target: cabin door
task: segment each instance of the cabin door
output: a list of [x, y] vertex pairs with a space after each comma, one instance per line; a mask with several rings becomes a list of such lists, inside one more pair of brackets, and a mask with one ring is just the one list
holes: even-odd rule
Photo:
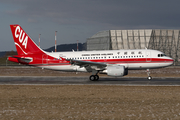
[[151, 61], [151, 53], [152, 52], [148, 51], [146, 53], [146, 61], [149, 62]]

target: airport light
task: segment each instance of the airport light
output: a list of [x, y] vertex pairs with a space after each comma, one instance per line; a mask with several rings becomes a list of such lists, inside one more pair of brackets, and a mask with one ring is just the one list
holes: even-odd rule
[[77, 51], [79, 51], [78, 48], [78, 39], [77, 42]]
[[56, 35], [57, 31], [55, 31], [55, 53], [57, 51], [56, 40]]
[[40, 35], [42, 34], [39, 34], [39, 48], [40, 46]]

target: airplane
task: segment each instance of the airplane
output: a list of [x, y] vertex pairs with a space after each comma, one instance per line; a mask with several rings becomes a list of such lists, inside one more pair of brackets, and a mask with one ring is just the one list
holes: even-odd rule
[[99, 79], [98, 73], [106, 74], [109, 76], [117, 77], [121, 77], [127, 75], [128, 75], [128, 70], [136, 70], [147, 69], [147, 73], [148, 75], [147, 79], [150, 80], [153, 78], [150, 75], [149, 69], [152, 69], [166, 67], [172, 65], [174, 61], [173, 59], [165, 55], [163, 52], [155, 50], [147, 49], [142, 49], [120, 50], [114, 50], [92, 51], [83, 51], [61, 52], [47, 52], [43, 50], [35, 44], [35, 43], [21, 27], [20, 25], [16, 24], [12, 25], [10, 25], [10, 26], [14, 40], [18, 55], [16, 55], [8, 57], [8, 60], [13, 62], [20, 63], [26, 65], [48, 69], [55, 70], [73, 72], [91, 72], [92, 74], [89, 78], [89, 80], [94, 81], [100, 80]]

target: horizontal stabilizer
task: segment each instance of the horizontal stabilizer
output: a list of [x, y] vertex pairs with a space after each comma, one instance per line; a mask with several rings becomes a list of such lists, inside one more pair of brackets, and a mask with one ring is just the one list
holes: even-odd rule
[[33, 58], [28, 57], [22, 58], [24, 57], [20, 57], [12, 56], [13, 57], [8, 57], [8, 60], [13, 62], [18, 61], [22, 63], [29, 63], [33, 61]]

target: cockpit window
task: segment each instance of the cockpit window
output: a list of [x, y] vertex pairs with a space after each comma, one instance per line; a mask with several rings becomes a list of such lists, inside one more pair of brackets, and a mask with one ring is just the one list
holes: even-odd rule
[[163, 57], [167, 55], [164, 54], [158, 54], [158, 57]]
[[165, 54], [161, 54], [161, 57], [167, 56]]

